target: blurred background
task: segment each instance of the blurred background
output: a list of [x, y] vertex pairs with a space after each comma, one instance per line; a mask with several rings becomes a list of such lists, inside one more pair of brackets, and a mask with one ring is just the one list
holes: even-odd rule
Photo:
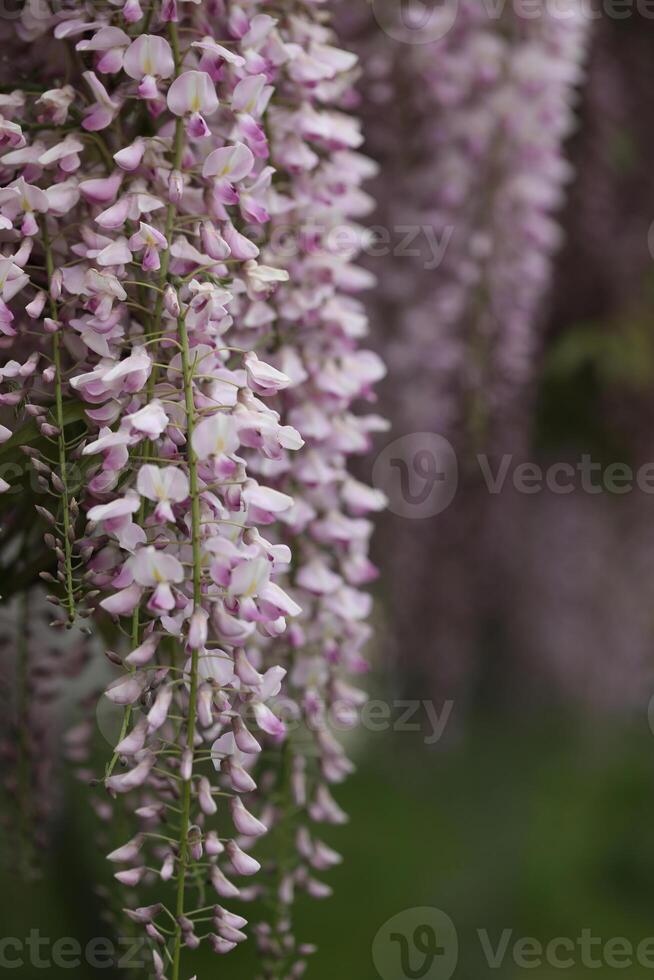
[[[422, 974], [417, 950], [409, 973], [379, 930], [402, 911], [431, 906], [449, 915], [459, 936], [457, 976], [514, 978], [526, 970], [511, 953], [516, 939], [578, 939], [586, 929], [604, 942], [622, 937], [635, 945], [654, 934], [654, 739], [650, 699], [654, 693], [654, 499], [642, 491], [589, 493], [577, 482], [572, 493], [519, 493], [508, 479], [501, 493], [489, 494], [478, 459], [539, 464], [626, 464], [634, 471], [654, 461], [654, 259], [651, 252], [654, 190], [654, 22], [639, 16], [594, 19], [588, 31], [561, 21], [550, 28], [505, 18], [490, 23], [478, 0], [461, 6], [461, 22], [444, 37], [422, 45], [395, 40], [366, 5], [339, 5], [340, 32], [368, 66], [357, 87], [369, 154], [382, 165], [369, 190], [381, 204], [364, 223], [387, 231], [391, 245], [364, 259], [380, 281], [367, 300], [373, 324], [372, 342], [390, 364], [378, 405], [394, 424], [376, 450], [398, 439], [412, 500], [423, 487], [415, 432], [446, 438], [457, 459], [458, 483], [450, 504], [427, 518], [393, 494], [376, 539], [376, 642], [369, 690], [386, 712], [347, 734], [359, 772], [337, 792], [350, 821], [327, 838], [346, 858], [330, 876], [334, 898], [299, 906], [297, 933], [320, 946], [306, 974], [313, 980], [405, 980], [410, 976], [447, 979], [451, 973], [435, 962]], [[68, 776], [64, 798], [53, 802], [48, 846], [38, 855], [39, 876], [28, 886], [17, 875], [18, 854], [10, 855], [0, 882], [1, 936], [28, 938], [32, 929], [48, 939], [41, 967], [7, 947], [3, 967], [18, 976], [124, 976], [124, 969], [55, 966], [48, 949], [63, 936], [81, 943], [111, 934], [96, 887], [107, 875], [86, 788]], [[197, 958], [200, 975], [253, 980], [252, 943], [223, 961]], [[486, 962], [479, 929], [495, 949], [510, 929], [507, 953], [494, 969]], [[416, 255], [397, 254], [398, 237], [431, 227]], [[59, 740], [77, 699], [72, 695], [47, 737]], [[597, 970], [576, 953], [565, 972], [575, 979]], [[528, 970], [534, 978], [555, 977], [562, 969], [546, 962]], [[654, 956], [649, 963], [622, 969], [627, 977], [651, 976]], [[561, 119], [551, 105], [564, 94], [568, 112]], [[377, 481], [374, 455], [360, 470]], [[482, 170], [499, 141], [491, 173]], [[408, 917], [408, 942], [420, 919]]]

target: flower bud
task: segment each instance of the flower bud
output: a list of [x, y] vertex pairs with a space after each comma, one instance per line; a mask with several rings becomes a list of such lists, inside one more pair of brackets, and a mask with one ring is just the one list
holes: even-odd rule
[[188, 638], [188, 646], [193, 650], [203, 649], [206, 644], [208, 636], [208, 612], [204, 609], [198, 606], [194, 611], [191, 617], [190, 622]]
[[159, 931], [153, 924], [149, 923], [146, 926], [146, 932], [149, 937], [160, 945], [165, 945], [165, 940], [163, 936]]
[[200, 861], [203, 855], [202, 834], [201, 829], [196, 825], [194, 825], [189, 828], [188, 837], [188, 843], [191, 856], [194, 861]]
[[165, 288], [164, 293], [164, 305], [168, 313], [172, 316], [176, 318], [180, 315], [181, 309], [177, 292], [169, 283]]
[[256, 837], [261, 836], [267, 833], [268, 829], [263, 823], [247, 810], [239, 797], [234, 797], [230, 802], [231, 815], [235, 826], [239, 833], [249, 837]]
[[218, 233], [213, 224], [209, 222], [203, 222], [201, 226], [201, 237], [202, 247], [205, 253], [217, 261], [222, 261], [228, 258], [231, 254], [231, 250], [229, 246], [222, 236]]
[[256, 787], [255, 781], [245, 769], [237, 764], [232, 760], [227, 759], [222, 764], [222, 770], [230, 780], [232, 788], [237, 792], [242, 793], [246, 793], [253, 792]]
[[232, 951], [235, 947], [236, 943], [228, 941], [215, 934], [209, 934], [208, 940], [214, 953], [222, 955]]
[[31, 302], [25, 307], [25, 311], [31, 319], [38, 319], [43, 311], [47, 297], [45, 292], [39, 291]]
[[126, 22], [130, 24], [135, 23], [142, 19], [143, 15], [143, 12], [140, 5], [139, 0], [127, 0], [123, 8], [123, 16]]
[[146, 924], [150, 923], [159, 915], [163, 908], [161, 902], [153, 905], [144, 907], [140, 907], [134, 910], [124, 909], [126, 915], [133, 921], [139, 924]]
[[261, 751], [261, 747], [253, 735], [250, 733], [242, 719], [237, 715], [233, 720], [233, 728], [235, 741], [238, 748], [241, 752], [248, 754], [255, 754]]
[[169, 881], [174, 872], [175, 862], [173, 854], [168, 854], [164, 860], [160, 872], [161, 881]]
[[128, 887], [135, 887], [141, 880], [145, 872], [145, 867], [137, 867], [128, 870], [117, 872], [114, 876], [120, 883], [125, 885]]
[[177, 204], [181, 202], [184, 191], [184, 183], [182, 173], [178, 170], [173, 170], [170, 175], [168, 186], [169, 199], [172, 203]]
[[55, 270], [50, 278], [50, 290], [49, 290], [51, 298], [56, 301], [60, 298], [62, 292], [63, 280], [63, 274], [60, 268]]
[[226, 852], [236, 873], [240, 875], [249, 876], [256, 874], [260, 870], [261, 864], [250, 855], [245, 852], [232, 840], [227, 843], [226, 848]]
[[239, 890], [223, 873], [217, 866], [213, 866], [210, 871], [210, 876], [211, 882], [218, 895], [224, 898], [238, 898], [240, 894]]
[[142, 844], [142, 839], [138, 836], [122, 846], [116, 849], [107, 855], [107, 860], [116, 863], [131, 863], [138, 857]]
[[150, 734], [160, 728], [166, 720], [173, 696], [173, 690], [172, 686], [168, 684], [160, 689], [157, 695], [154, 703], [147, 716], [148, 726], [148, 731]]
[[183, 781], [187, 782], [192, 778], [193, 758], [193, 753], [189, 748], [185, 748], [183, 751], [180, 764], [180, 774]]
[[213, 699], [213, 691], [209, 684], [202, 684], [198, 690], [197, 707], [198, 718], [201, 726], [208, 729], [213, 723], [213, 713], [212, 709]]
[[224, 852], [224, 846], [218, 837], [216, 831], [211, 831], [207, 832], [205, 839], [205, 850], [208, 856], [213, 857], [218, 856]]
[[198, 800], [203, 813], [210, 815], [216, 814], [217, 806], [213, 798], [211, 791], [211, 786], [208, 779], [204, 776], [199, 780]]

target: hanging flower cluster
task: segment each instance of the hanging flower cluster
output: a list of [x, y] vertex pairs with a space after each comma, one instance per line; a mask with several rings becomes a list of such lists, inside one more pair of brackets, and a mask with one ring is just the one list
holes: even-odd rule
[[289, 628], [282, 703], [291, 728], [280, 768], [273, 775], [265, 765], [261, 784], [277, 786], [272, 802], [264, 799], [264, 812], [274, 845], [275, 920], [258, 928], [265, 977], [302, 975], [313, 946], [298, 942], [292, 933], [291, 910], [296, 889], [320, 899], [332, 894], [329, 885], [317, 877], [342, 859], [320, 839], [320, 824], [340, 824], [347, 818], [329, 791], [352, 771], [352, 764], [332, 729], [334, 723], [352, 726], [366, 695], [348, 680], [368, 670], [362, 652], [370, 636], [371, 597], [364, 589], [378, 574], [367, 553], [372, 527], [369, 515], [385, 507], [385, 496], [354, 478], [346, 467], [351, 457], [369, 452], [373, 434], [387, 430], [387, 422], [374, 412], [354, 414], [353, 404], [374, 402], [373, 387], [386, 373], [378, 354], [359, 346], [368, 333], [367, 317], [358, 293], [373, 286], [375, 278], [354, 264], [367, 232], [356, 222], [372, 210], [373, 202], [360, 186], [377, 171], [373, 163], [358, 151], [364, 139], [355, 120], [344, 111], [350, 105], [356, 58], [334, 47], [334, 33], [325, 25], [291, 20], [293, 41], [308, 48], [309, 55], [294, 64], [280, 87], [280, 105], [271, 109], [272, 161], [285, 183], [284, 209], [272, 217], [271, 240], [263, 254], [266, 262], [289, 273], [268, 304], [261, 304], [247, 328], [256, 337], [266, 330], [272, 316], [277, 339], [272, 363], [292, 380], [276, 401], [283, 416], [301, 432], [306, 444], [303, 451], [282, 461], [264, 460], [261, 476], [294, 498], [294, 506], [279, 517], [283, 540], [290, 544], [295, 559], [284, 580], [303, 612]]
[[[406, 521], [399, 534], [391, 523], [381, 526], [382, 575], [386, 585], [392, 645], [438, 701], [455, 697], [458, 705], [468, 701], [470, 681], [486, 652], [479, 640], [477, 623], [496, 617], [503, 590], [502, 565], [513, 561], [499, 502], [480, 482], [478, 464], [466, 465], [467, 456], [524, 452], [532, 417], [527, 400], [535, 393], [534, 370], [547, 309], [552, 257], [560, 237], [558, 221], [570, 172], [565, 140], [574, 122], [574, 107], [592, 28], [582, 5], [573, 2], [491, 5], [471, 0], [411, 8], [378, 0], [371, 5], [339, 4], [338, 29], [365, 65], [360, 109], [369, 149], [380, 164], [380, 174], [371, 187], [378, 203], [373, 222], [392, 246], [370, 263], [378, 275], [378, 287], [366, 297], [378, 345], [390, 367], [390, 383], [384, 387], [384, 400], [397, 433], [440, 433], [455, 446], [460, 464], [457, 495], [447, 514], [431, 521]], [[430, 487], [415, 465], [415, 492]], [[601, 209], [602, 194], [592, 195], [595, 207]]]
[[[388, 261], [374, 298], [390, 330], [386, 351], [394, 372], [406, 380], [397, 385], [398, 410], [405, 422], [419, 428], [437, 417], [440, 432], [471, 429], [478, 435], [510, 414], [531, 376], [543, 299], [550, 280], [551, 259], [562, 237], [554, 214], [561, 206], [571, 171], [562, 150], [573, 123], [573, 104], [586, 53], [590, 20], [574, 0], [554, 5], [542, 1], [527, 16], [509, 3], [500, 17], [477, 0], [461, 0], [453, 20], [451, 4], [424, 17], [425, 43], [398, 43], [383, 32], [373, 18], [344, 12], [343, 32], [351, 35], [368, 69], [364, 111], [371, 148], [383, 165], [378, 191], [380, 223], [393, 231], [396, 244], [411, 234], [411, 241]], [[399, 92], [404, 108], [399, 132], [387, 126], [389, 109]]]
[[[367, 327], [356, 292], [371, 281], [351, 264], [357, 251], [332, 235], [371, 207], [359, 186], [372, 168], [356, 151], [362, 136], [346, 109], [355, 58], [338, 49], [318, 7], [308, 0], [288, 15], [270, 15], [263, 0], [161, 0], [144, 9], [137, 0], [27, 7], [15, 25], [16, 63], [28, 65], [39, 80], [0, 94], [0, 342], [5, 349], [0, 400], [7, 410], [0, 433], [7, 455], [22, 449], [35, 476], [49, 557], [41, 575], [56, 588], [60, 628], [94, 617], [123, 641], [126, 653], [106, 652], [117, 673], [104, 696], [123, 712], [120, 735], [101, 782], [108, 796], [96, 809], [108, 820], [118, 803], [134, 820], [133, 835], [109, 853], [131, 919], [150, 939], [156, 977], [180, 978], [183, 949], [195, 949], [205, 937], [217, 954], [228, 952], [245, 939], [245, 918], [222, 904], [256, 893], [241, 883], [261, 870], [250, 850], [272, 825], [286, 819], [284, 806], [267, 805], [265, 771], [261, 820], [242, 799], [256, 789], [257, 758], [267, 742], [273, 768], [292, 773], [297, 802], [315, 821], [343, 819], [325, 784], [343, 778], [351, 766], [325, 726], [315, 726], [320, 777], [303, 790], [303, 756], [294, 754], [274, 699], [283, 691], [306, 720], [314, 720], [332, 700], [354, 706], [362, 696], [341, 678], [342, 671], [362, 672], [370, 599], [360, 588], [375, 576], [366, 554], [371, 525], [364, 515], [383, 506], [383, 498], [346, 474], [349, 455], [366, 451], [381, 419], [351, 412], [354, 400], [369, 399], [383, 369], [377, 355], [356, 348]], [[337, 857], [297, 826], [300, 864], [278, 873], [285, 906], [296, 883], [317, 896], [326, 892], [307, 869], [328, 867]], [[83, 762], [89, 725], [84, 723], [68, 738], [71, 757]], [[289, 258], [274, 242], [284, 228], [293, 227], [298, 250]], [[170, 901], [148, 901], [149, 888], [169, 882]], [[4, 479], [0, 487], [9, 501], [25, 484]], [[44, 69], [33, 64], [41, 45], [49, 52]]]

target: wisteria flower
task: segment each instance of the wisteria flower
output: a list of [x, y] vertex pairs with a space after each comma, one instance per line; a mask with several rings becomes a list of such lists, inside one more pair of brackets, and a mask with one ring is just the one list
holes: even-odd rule
[[184, 571], [182, 565], [174, 555], [158, 550], [152, 546], [138, 549], [136, 554], [130, 561], [130, 568], [135, 581], [141, 586], [154, 590], [148, 602], [148, 608], [155, 613], [167, 612], [175, 608], [175, 600], [171, 586], [180, 583], [184, 580]]
[[89, 39], [85, 39], [77, 42], [76, 47], [78, 51], [91, 51], [96, 53], [96, 69], [102, 73], [114, 73], [119, 72], [123, 64], [123, 56], [130, 43], [130, 37], [122, 29], [115, 27], [104, 27], [99, 30]]
[[239, 199], [238, 192], [234, 185], [245, 178], [250, 174], [254, 164], [254, 156], [249, 148], [241, 142], [212, 151], [204, 161], [202, 173], [204, 177], [214, 177], [213, 188], [213, 194], [216, 200], [224, 204], [236, 204]]
[[168, 243], [164, 235], [151, 225], [141, 221], [139, 225], [139, 231], [132, 235], [128, 243], [129, 249], [134, 252], [144, 251], [142, 267], [145, 271], [158, 271], [161, 265], [159, 255], [160, 251], [167, 248]]
[[107, 128], [119, 112], [120, 106], [118, 102], [110, 97], [105, 87], [91, 70], [84, 73], [84, 77], [96, 101], [92, 106], [85, 111], [84, 119], [82, 124], [85, 129], [91, 131], [99, 131]]
[[175, 79], [168, 90], [167, 97], [168, 108], [174, 115], [187, 118], [187, 131], [190, 137], [198, 139], [208, 135], [209, 130], [204, 117], [213, 115], [218, 108], [218, 99], [216, 94], [215, 85], [211, 78], [206, 72], [193, 70], [185, 72]]
[[174, 72], [174, 61], [172, 51], [167, 40], [157, 35], [140, 35], [130, 45], [124, 56], [124, 70], [132, 78], [139, 81], [138, 93], [141, 98], [148, 99], [156, 99], [159, 95], [157, 84], [158, 80], [166, 79], [172, 76]]
[[139, 471], [137, 488], [140, 495], [156, 503], [155, 516], [159, 521], [171, 521], [175, 520], [171, 504], [183, 502], [189, 495], [189, 483], [187, 475], [181, 470], [174, 466], [159, 467], [155, 465], [145, 464]]

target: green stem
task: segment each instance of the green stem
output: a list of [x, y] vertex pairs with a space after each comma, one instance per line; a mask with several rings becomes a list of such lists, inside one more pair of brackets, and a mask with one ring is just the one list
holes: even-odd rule
[[[160, 331], [164, 299], [164, 288], [167, 282], [170, 260], [171, 239], [174, 231], [174, 224], [177, 212], [175, 203], [171, 201], [167, 206], [165, 228], [165, 236], [167, 243], [166, 249], [161, 252], [160, 260], [161, 264], [159, 284], [160, 291], [157, 296], [154, 311], [153, 333]], [[183, 156], [183, 139], [184, 131], [182, 118], [177, 118], [175, 127], [173, 161], [173, 170], [180, 170]]]
[[[201, 553], [201, 517], [197, 457], [193, 448], [193, 437], [195, 425], [195, 410], [193, 384], [193, 366], [191, 362], [188, 334], [184, 317], [178, 318], [178, 332], [182, 347], [182, 362], [187, 425], [188, 460], [191, 506], [193, 573], [193, 597], [194, 611], [200, 607], [202, 574]], [[184, 916], [186, 876], [188, 867], [188, 844], [192, 791], [192, 773], [182, 789], [182, 810], [179, 849], [179, 859], [176, 916]], [[190, 687], [186, 745], [193, 756], [196, 726], [199, 652], [197, 648], [191, 651]], [[172, 980], [179, 980], [182, 942], [182, 930], [178, 924], [175, 935]]]
[[[137, 606], [132, 616], [131, 639], [132, 649], [136, 649], [139, 644], [140, 630], [140, 624], [139, 607]], [[125, 708], [118, 743], [122, 742], [128, 732], [132, 716], [133, 706], [129, 705]], [[119, 754], [114, 752], [110, 761], [106, 767], [105, 774], [107, 778], [111, 776], [118, 761]], [[134, 667], [130, 667], [130, 672], [132, 673], [137, 669]]]
[[[171, 238], [173, 233], [176, 214], [176, 204], [170, 200], [166, 211], [165, 234], [167, 245], [160, 258], [161, 263], [159, 285], [161, 291], [157, 297], [154, 315], [154, 330], [159, 330], [163, 307], [164, 295], [163, 290], [167, 282], [170, 259]], [[176, 119], [173, 149], [173, 170], [180, 171], [182, 166], [184, 125], [182, 117]], [[177, 23], [170, 22], [168, 32], [173, 54], [175, 69], [175, 78], [179, 75], [182, 64], [182, 59], [180, 51]]]
[[[193, 368], [191, 364], [189, 342], [185, 320], [183, 315], [178, 318], [178, 332], [181, 348], [184, 392], [187, 420], [188, 463], [191, 503], [193, 573], [193, 595], [194, 611], [200, 607], [202, 574], [200, 540], [201, 530], [199, 486], [197, 467], [197, 458], [192, 446], [195, 423], [195, 409], [193, 387]], [[192, 788], [192, 763], [190, 778], [184, 782], [182, 790], [177, 882], [176, 915], [178, 919], [184, 915], [186, 880], [188, 865], [188, 838], [191, 810]], [[153, 330], [159, 332], [164, 299], [163, 289], [168, 278], [171, 242], [176, 215], [176, 204], [172, 200], [167, 207], [165, 231], [167, 247], [161, 258], [160, 292], [156, 299]], [[186, 743], [193, 759], [196, 725], [199, 650], [194, 648], [191, 652], [190, 685]], [[177, 118], [175, 129], [173, 160], [173, 170], [181, 171], [183, 152], [183, 119]], [[181, 960], [182, 940], [181, 926], [176, 923], [172, 961], [172, 980], [179, 980]], [[169, 25], [169, 37], [174, 56], [175, 76], [179, 75], [182, 64], [177, 24], [172, 21]]]
[[109, 174], [113, 171], [115, 164], [111, 153], [103, 139], [99, 134], [86, 131], [82, 134], [91, 140], [98, 150], [104, 164]]
[[[72, 527], [70, 511], [70, 498], [67, 481], [66, 440], [62, 385], [61, 348], [61, 338], [58, 330], [53, 337], [53, 360], [55, 371], [55, 410], [58, 433], [57, 439], [58, 451], [59, 477], [63, 487], [61, 494], [63, 513], [63, 538], [65, 561], [65, 578], [66, 600], [69, 622], [73, 623], [75, 616], [75, 603], [72, 566]], [[50, 313], [53, 320], [57, 321], [58, 317], [57, 305], [51, 294], [51, 285], [55, 270], [47, 223], [45, 218], [42, 224], [42, 235], [45, 254], [49, 293]]]

